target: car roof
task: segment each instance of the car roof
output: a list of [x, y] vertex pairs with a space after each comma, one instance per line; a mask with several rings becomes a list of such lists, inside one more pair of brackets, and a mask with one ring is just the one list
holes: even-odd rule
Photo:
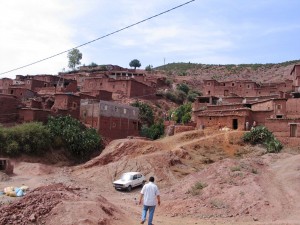
[[142, 174], [139, 172], [126, 172], [122, 174], [127, 174], [131, 175]]

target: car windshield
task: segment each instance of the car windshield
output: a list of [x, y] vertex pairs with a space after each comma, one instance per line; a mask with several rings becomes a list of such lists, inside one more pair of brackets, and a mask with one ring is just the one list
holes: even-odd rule
[[124, 174], [121, 176], [121, 180], [128, 181], [128, 180], [132, 180], [132, 175], [128, 174]]

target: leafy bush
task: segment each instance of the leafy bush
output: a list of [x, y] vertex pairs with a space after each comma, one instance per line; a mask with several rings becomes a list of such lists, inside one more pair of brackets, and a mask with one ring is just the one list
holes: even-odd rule
[[177, 102], [177, 98], [175, 94], [173, 93], [175, 92], [169, 91], [167, 93], [166, 91], [165, 97], [169, 100], [173, 102]]
[[189, 86], [183, 83], [177, 85], [177, 90], [183, 91], [184, 93], [188, 94], [189, 90], [190, 90]]
[[184, 91], [178, 90], [175, 92], [176, 98], [176, 103], [181, 104], [183, 104], [185, 101], [187, 97], [187, 95]]
[[273, 152], [280, 152], [283, 147], [279, 140], [276, 139], [272, 132], [269, 131], [266, 127], [262, 126], [258, 126], [258, 127], [252, 129], [251, 131], [244, 134], [243, 139], [244, 142], [248, 142], [254, 145], [257, 144], [264, 144], [266, 147], [268, 152], [272, 153]]
[[173, 82], [172, 80], [168, 79], [167, 80], [166, 78], [165, 83], [167, 86], [171, 86]]
[[185, 104], [180, 106], [173, 112], [172, 113], [171, 119], [177, 122], [177, 123], [181, 123], [185, 124], [189, 122], [190, 122], [191, 119], [192, 107], [191, 103], [187, 103]]
[[133, 106], [139, 108], [139, 120], [142, 125], [146, 125], [149, 126], [153, 125], [154, 121], [154, 116], [152, 108], [148, 104], [137, 101], [136, 102], [131, 104]]
[[13, 156], [24, 153], [27, 154], [33, 154], [38, 155], [44, 153], [50, 146], [50, 134], [48, 129], [41, 123], [35, 122], [25, 123], [14, 127], [8, 128], [2, 128], [0, 133], [1, 133], [0, 137], [1, 141], [1, 149], [4, 149], [4, 153]]
[[61, 148], [62, 147], [66, 148], [74, 156], [78, 159], [82, 160], [86, 159], [95, 151], [100, 150], [102, 140], [100, 136], [95, 129], [91, 128], [87, 128], [84, 126], [77, 120], [69, 116], [60, 116], [58, 117], [50, 117], [48, 120], [47, 127], [49, 128], [51, 136], [51, 140], [53, 141], [54, 145], [62, 144]]
[[164, 126], [162, 121], [159, 122], [154, 124], [150, 127], [146, 126], [148, 125], [143, 125], [141, 131], [141, 136], [149, 138], [153, 140], [155, 140], [161, 137], [164, 133]]

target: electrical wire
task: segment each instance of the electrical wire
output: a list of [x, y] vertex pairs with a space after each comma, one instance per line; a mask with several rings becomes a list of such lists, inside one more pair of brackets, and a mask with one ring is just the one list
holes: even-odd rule
[[117, 30], [90, 41], [77, 46], [67, 50], [61, 52], [45, 58], [39, 60], [28, 64], [5, 72], [0, 73], [0, 75], [1, 75], [18, 70], [47, 60], [55, 57], [68, 52], [74, 49], [76, 49], [89, 44], [117, 33], [132, 27], [147, 21], [159, 16], [160, 16], [176, 9], [184, 6], [196, 0], [191, 0], [189, 1], [184, 3], [167, 10], [155, 15], [142, 20], [138, 22], [134, 23], [130, 25]]

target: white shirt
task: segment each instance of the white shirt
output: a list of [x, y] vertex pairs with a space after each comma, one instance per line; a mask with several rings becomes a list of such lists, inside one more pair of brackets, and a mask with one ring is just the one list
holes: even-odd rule
[[153, 182], [150, 182], [143, 186], [143, 187], [141, 191], [141, 194], [143, 194], [143, 200], [144, 198], [143, 204], [147, 206], [155, 206], [156, 204], [156, 199], [158, 195], [160, 195], [158, 188]]

